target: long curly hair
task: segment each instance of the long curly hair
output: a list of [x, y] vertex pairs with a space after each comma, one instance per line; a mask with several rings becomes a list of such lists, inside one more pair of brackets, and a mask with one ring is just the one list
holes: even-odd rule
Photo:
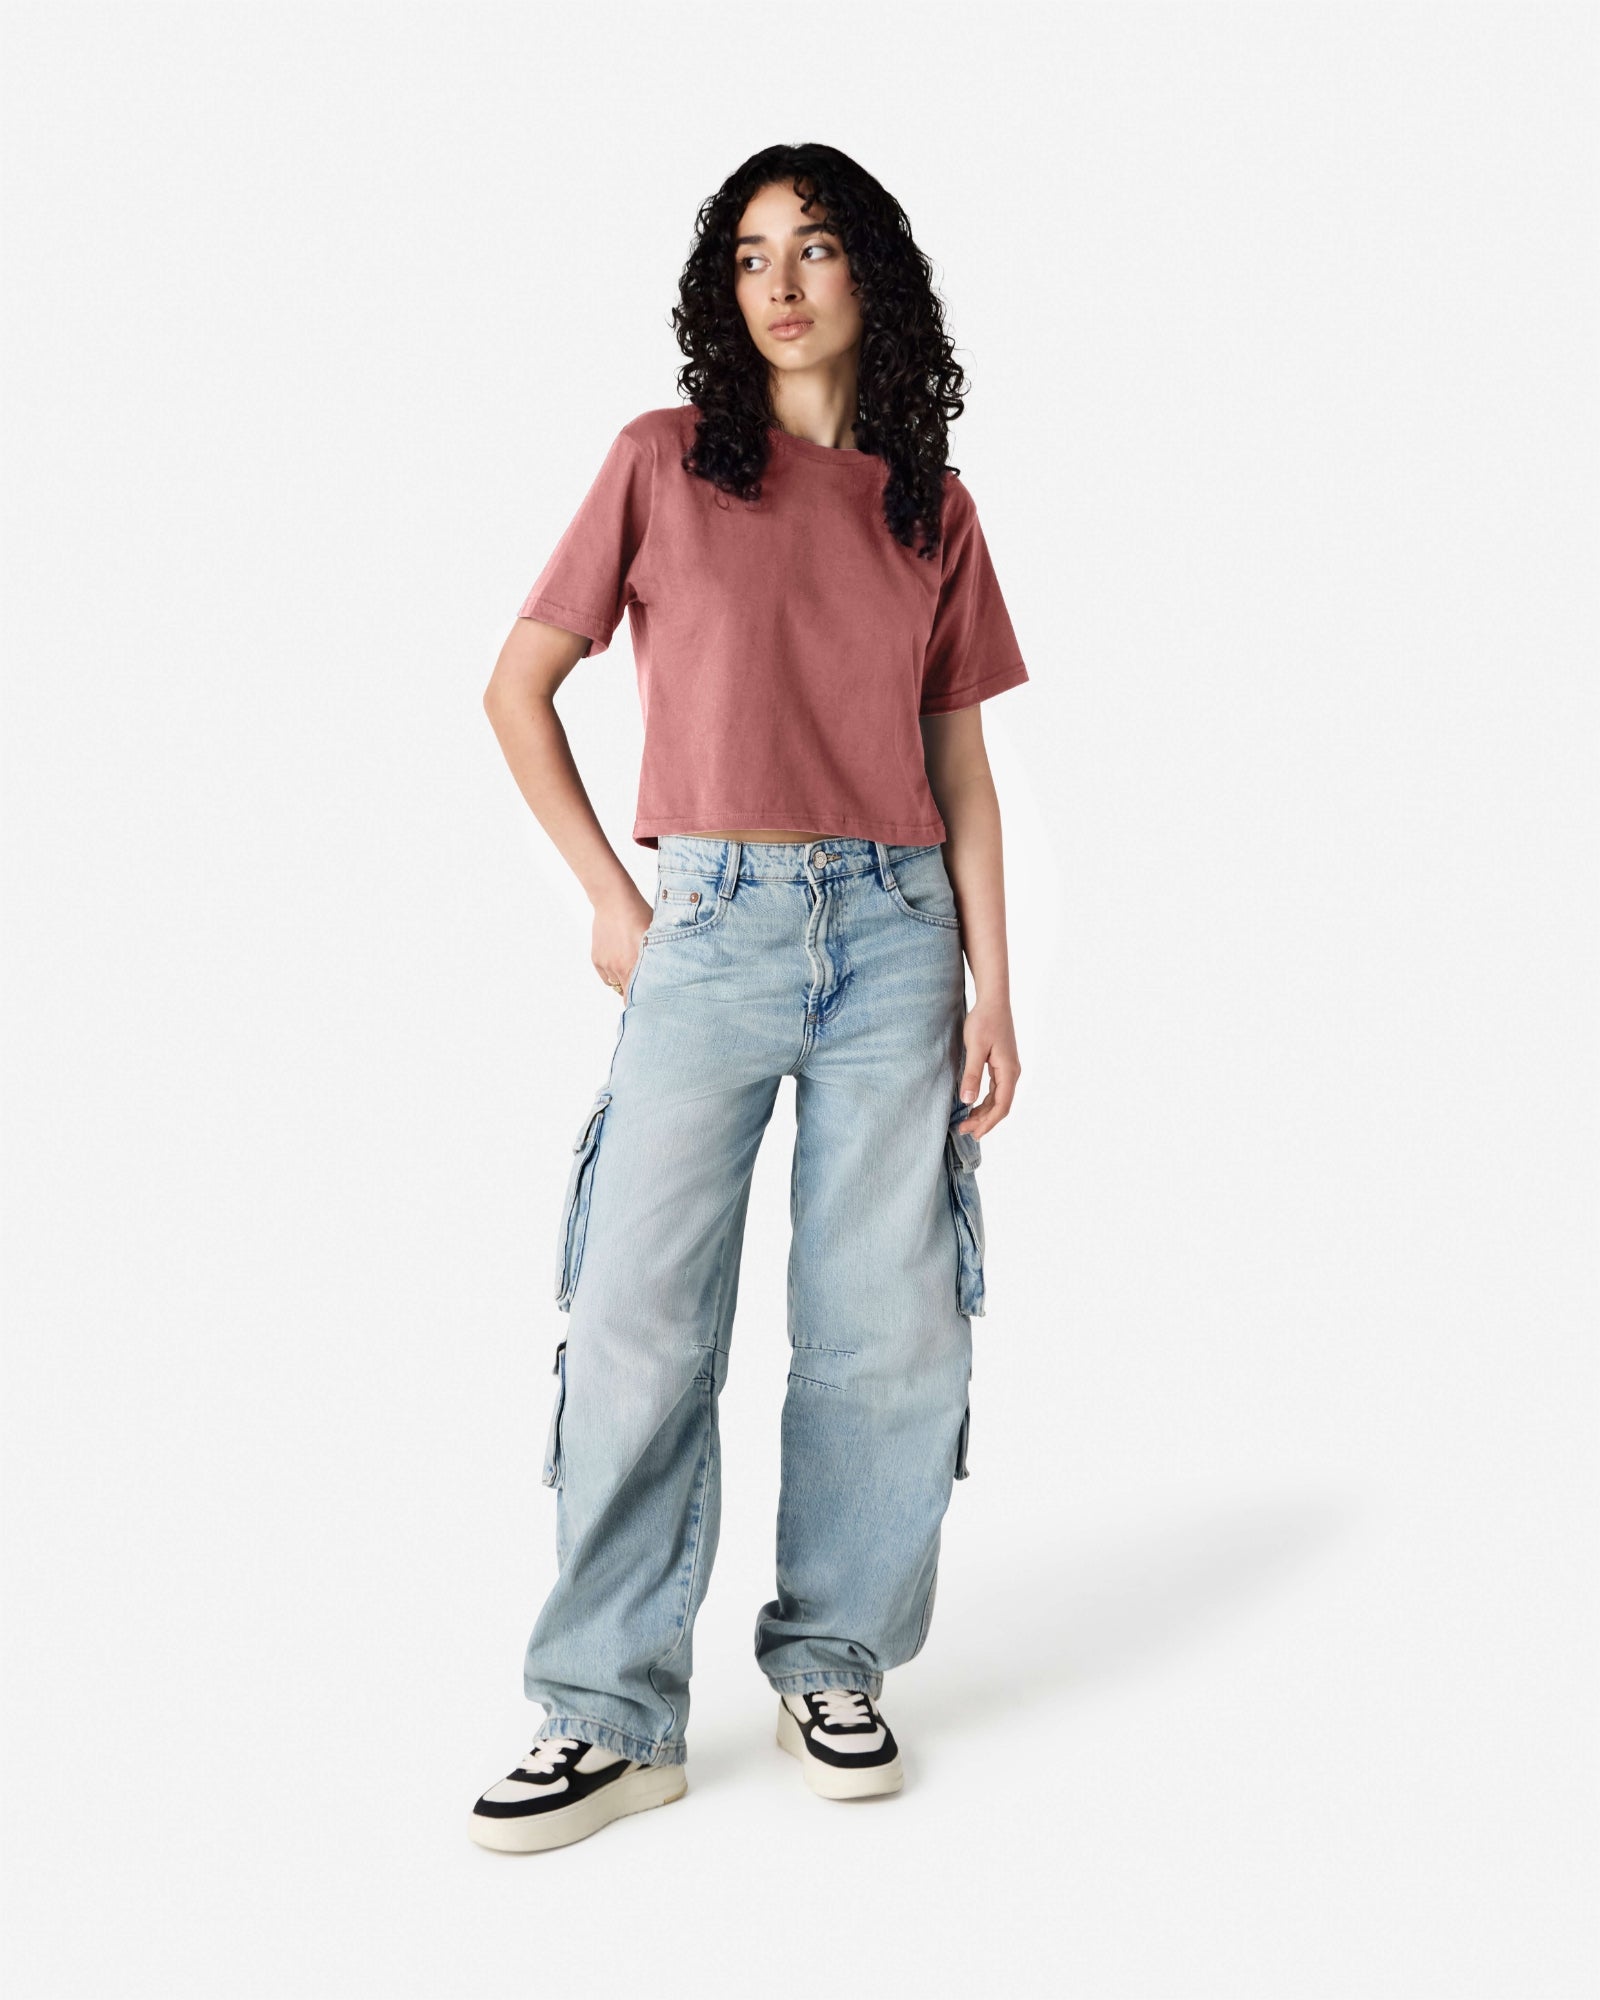
[[916, 245], [901, 204], [857, 162], [830, 145], [773, 145], [749, 157], [701, 206], [671, 322], [686, 360], [676, 376], [679, 389], [698, 410], [694, 442], [681, 461], [685, 470], [744, 500], [757, 500], [771, 445], [766, 430], [773, 421], [766, 361], [752, 341], [735, 294], [735, 234], [746, 205], [764, 186], [787, 182], [808, 212], [820, 206], [842, 243], [856, 285], [863, 324], [858, 366], [857, 447], [886, 460], [883, 517], [894, 538], [928, 560], [939, 548], [949, 422], [961, 414], [968, 384], [944, 327], [944, 305], [932, 286], [930, 261]]

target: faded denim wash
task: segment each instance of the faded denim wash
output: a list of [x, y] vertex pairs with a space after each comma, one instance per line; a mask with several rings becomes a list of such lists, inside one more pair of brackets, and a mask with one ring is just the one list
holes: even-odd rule
[[538, 1733], [576, 1735], [651, 1765], [684, 1761], [694, 1623], [716, 1556], [720, 1511], [718, 1397], [726, 1377], [752, 1168], [783, 1077], [796, 1079], [787, 1330], [792, 1352], [782, 1423], [775, 1596], [756, 1614], [754, 1658], [775, 1690], [857, 1686], [879, 1696], [884, 1674], [922, 1649], [933, 1613], [943, 1517], [956, 1480], [967, 1476], [973, 1315], [985, 1312], [978, 1140], [957, 1132], [966, 977], [956, 907], [940, 845], [896, 846], [856, 837], [779, 844], [661, 835], [655, 913], [628, 985], [608, 1074], [581, 1119], [559, 1222], [555, 1290], [568, 1327], [558, 1347], [542, 1478], [556, 1490], [558, 1575], [525, 1650], [524, 1691], [549, 1711]]

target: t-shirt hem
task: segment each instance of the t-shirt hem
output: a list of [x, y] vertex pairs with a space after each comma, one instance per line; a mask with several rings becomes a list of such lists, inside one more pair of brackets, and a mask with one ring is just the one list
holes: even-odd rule
[[561, 629], [572, 631], [591, 640], [590, 656], [607, 650], [612, 636], [601, 615], [562, 604], [552, 598], [540, 595], [525, 600], [517, 615], [556, 625]]
[[978, 681], [959, 689], [949, 690], [925, 703], [918, 712], [922, 715], [948, 713], [979, 702], [1010, 687], [1026, 682], [1029, 677], [1025, 663], [1020, 658]]
[[941, 817], [917, 822], [893, 822], [863, 815], [763, 809], [727, 810], [714, 808], [691, 815], [679, 814], [636, 818], [632, 834], [637, 843], [654, 847], [660, 834], [691, 833], [690, 818], [698, 828], [708, 820], [749, 825], [813, 824], [821, 837], [877, 839], [889, 845], [907, 845], [924, 842], [944, 842], [948, 832]]

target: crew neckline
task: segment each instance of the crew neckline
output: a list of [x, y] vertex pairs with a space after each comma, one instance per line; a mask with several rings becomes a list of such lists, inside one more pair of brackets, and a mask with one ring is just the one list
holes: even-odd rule
[[790, 433], [774, 423], [768, 425], [769, 435], [778, 449], [795, 456], [838, 467], [855, 469], [880, 467], [883, 462], [878, 455], [851, 447], [829, 447]]

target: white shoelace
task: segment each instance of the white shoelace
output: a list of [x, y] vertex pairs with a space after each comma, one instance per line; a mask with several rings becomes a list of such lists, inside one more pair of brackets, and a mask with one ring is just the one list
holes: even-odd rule
[[818, 1702], [824, 1711], [825, 1727], [849, 1726], [870, 1723], [873, 1717], [865, 1695], [861, 1690], [826, 1687], [817, 1691]]
[[561, 1758], [579, 1745], [577, 1739], [560, 1736], [537, 1738], [532, 1750], [521, 1767], [539, 1776], [552, 1774]]

